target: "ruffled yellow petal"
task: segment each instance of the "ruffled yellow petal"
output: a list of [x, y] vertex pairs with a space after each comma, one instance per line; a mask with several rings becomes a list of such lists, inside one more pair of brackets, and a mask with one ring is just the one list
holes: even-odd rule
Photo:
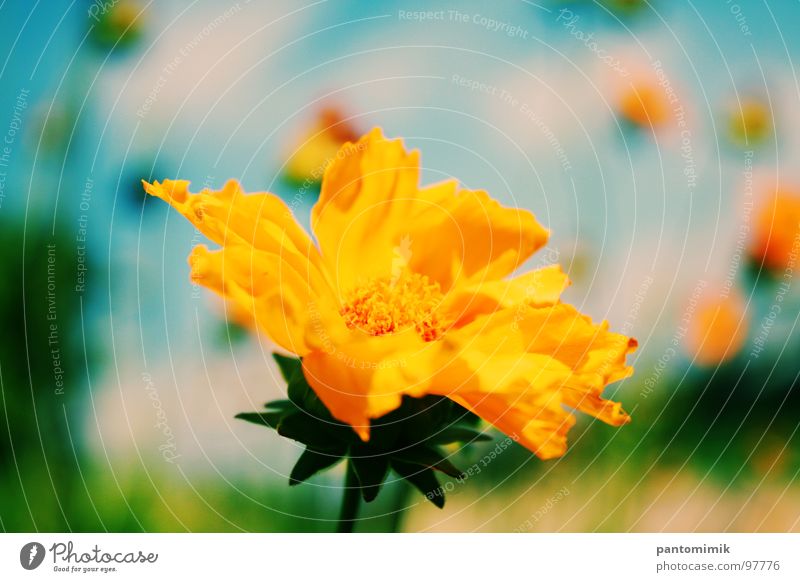
[[546, 354], [562, 363], [572, 371], [570, 378], [564, 385], [562, 391], [564, 404], [593, 416], [609, 424], [618, 426], [631, 420], [619, 404], [604, 400], [601, 395], [606, 385], [630, 376], [634, 369], [626, 364], [626, 356], [636, 350], [637, 341], [621, 334], [609, 332], [607, 321], [598, 325], [569, 305], [559, 304], [549, 308], [529, 308], [522, 316], [518, 314], [513, 328], [517, 329], [527, 352]]
[[340, 292], [346, 292], [365, 279], [391, 276], [399, 267], [428, 276], [447, 291], [458, 282], [476, 283], [486, 279], [500, 279], [510, 274], [547, 241], [548, 233], [528, 211], [502, 206], [482, 191], [459, 190], [454, 180], [424, 188], [419, 187], [419, 157], [417, 151], [406, 152], [401, 140], [387, 140], [377, 128], [356, 143], [347, 143], [326, 170], [319, 200], [312, 210], [312, 225], [323, 255], [330, 264]]
[[491, 348], [481, 342], [470, 342], [460, 346], [454, 341], [444, 340], [425, 353], [408, 355], [409, 364], [401, 372], [378, 372], [375, 378], [376, 385], [385, 382], [388, 375], [402, 375], [403, 385], [415, 387], [421, 392], [446, 396], [475, 413], [545, 460], [560, 455], [566, 450], [566, 433], [576, 420], [562, 405], [562, 388], [569, 380], [571, 371], [561, 363], [545, 355], [520, 353], [508, 350], [502, 345]]
[[147, 193], [165, 200], [188, 219], [192, 224], [213, 242], [220, 244], [243, 242], [257, 249], [285, 256], [298, 255], [313, 265], [322, 274], [321, 260], [318, 250], [309, 236], [296, 221], [289, 208], [280, 198], [270, 193], [257, 193], [245, 194], [236, 180], [229, 180], [221, 190], [213, 191], [206, 189], [196, 194], [189, 192], [189, 182], [184, 180], [164, 180], [163, 182], [143, 183]]
[[443, 306], [444, 319], [451, 322], [454, 327], [460, 327], [469, 323], [479, 316], [517, 305], [526, 306], [543, 307], [553, 305], [558, 302], [562, 293], [570, 284], [568, 276], [564, 273], [559, 265], [552, 265], [505, 280], [491, 280], [476, 284], [457, 287], [446, 299]]
[[408, 224], [417, 211], [414, 207], [419, 179], [419, 155], [418, 151], [406, 152], [401, 140], [387, 140], [378, 127], [355, 143], [346, 143], [325, 170], [319, 201], [312, 207], [311, 224], [323, 255], [330, 263], [340, 291], [350, 290], [359, 280], [391, 274], [395, 249], [402, 242], [396, 236], [396, 221], [401, 220]]
[[251, 315], [255, 323], [277, 344], [288, 351], [303, 356], [311, 350], [306, 343], [306, 330], [310, 323], [309, 305], [327, 304], [331, 308], [331, 297], [317, 294], [313, 289], [324, 290], [324, 286], [319, 279], [316, 286], [278, 255], [257, 250], [244, 244], [227, 244], [222, 250], [211, 251], [202, 245], [194, 248], [189, 258], [192, 280], [233, 301]]
[[222, 251], [210, 251], [204, 246], [195, 247], [189, 259], [192, 279], [231, 300], [251, 315], [257, 324], [281, 347], [302, 356], [310, 350], [305, 343], [305, 330], [309, 322], [308, 305], [312, 303], [336, 311], [338, 306], [329, 282], [329, 277], [316, 247], [293, 217], [287, 205], [272, 193], [245, 194], [236, 181], [230, 180], [221, 191], [204, 190], [197, 194], [190, 193], [188, 181], [163, 180], [163, 182], [143, 183], [147, 192], [170, 203], [211, 240], [223, 246]]
[[[408, 263], [415, 272], [423, 273], [440, 283], [443, 289], [501, 279], [511, 274], [548, 241], [549, 232], [538, 223], [533, 214], [526, 210], [504, 207], [483, 191], [458, 190], [455, 195], [441, 198], [435, 206], [431, 205], [423, 218], [418, 221], [419, 228], [411, 235], [415, 248], [423, 251], [414, 254]], [[434, 252], [423, 252], [433, 248]]]
[[515, 395], [475, 393], [454, 396], [453, 400], [470, 410], [530, 450], [540, 458], [545, 460], [562, 456], [567, 450], [567, 433], [576, 422], [574, 416], [563, 409], [556, 398], [550, 397], [535, 393], [529, 396], [524, 392]]
[[538, 307], [550, 306], [558, 302], [561, 295], [570, 284], [569, 278], [563, 271], [560, 265], [550, 265], [512, 278], [507, 281], [491, 281], [480, 284], [473, 288], [476, 294], [494, 297], [499, 308], [522, 304]]
[[[447, 335], [445, 341], [451, 343], [450, 360], [460, 359], [469, 373], [462, 368], [460, 377], [451, 377], [448, 385], [436, 383], [429, 391], [446, 395], [467, 407], [511, 436], [516, 435], [521, 443], [542, 458], [560, 455], [564, 450], [566, 432], [573, 422], [565, 407], [582, 411], [616, 427], [630, 421], [620, 404], [603, 399], [601, 395], [606, 385], [629, 375], [633, 370], [625, 364], [625, 357], [636, 348], [635, 340], [608, 332], [605, 323], [597, 325], [568, 305], [556, 304], [549, 307], [518, 306], [481, 317], [468, 325]], [[451, 364], [450, 370], [459, 369]]]
[[399, 406], [403, 395], [419, 397], [427, 393], [428, 384], [409, 382], [405, 372], [411, 365], [415, 366], [413, 374], [422, 377], [430, 377], [431, 372], [419, 366], [426, 360], [414, 356], [429, 347], [411, 330], [405, 333], [372, 337], [354, 332], [347, 333], [345, 337], [340, 336], [328, 338], [323, 344], [325, 348], [312, 351], [303, 360], [304, 373], [308, 382], [334, 417], [351, 425], [356, 432], [365, 442], [369, 437], [370, 419], [377, 418], [390, 412]]

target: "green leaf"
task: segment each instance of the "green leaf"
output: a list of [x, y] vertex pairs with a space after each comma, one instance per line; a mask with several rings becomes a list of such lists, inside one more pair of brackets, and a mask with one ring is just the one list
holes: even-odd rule
[[302, 373], [302, 362], [299, 358], [294, 358], [277, 353], [273, 353], [272, 355], [278, 366], [284, 379], [289, 383], [298, 372]]
[[425, 497], [440, 509], [444, 507], [445, 501], [445, 496], [444, 491], [437, 480], [433, 470], [426, 468], [421, 468], [417, 465], [412, 465], [398, 461], [393, 459], [391, 463], [394, 470], [402, 477], [408, 481], [421, 492]]
[[269, 411], [267, 412], [259, 412], [239, 413], [234, 417], [240, 419], [256, 424], [266, 426], [270, 428], [277, 429], [280, 422], [283, 416], [283, 411]]
[[395, 452], [392, 456], [400, 461], [411, 464], [439, 470], [452, 477], [460, 478], [464, 476], [463, 472], [455, 467], [449, 460], [444, 453], [435, 448], [423, 447], [413, 447], [406, 450]]
[[350, 460], [360, 485], [363, 499], [367, 502], [371, 502], [376, 498], [385, 479], [389, 468], [389, 461], [387, 455], [369, 456], [353, 456], [352, 450]]
[[305, 481], [315, 474], [333, 466], [341, 460], [343, 456], [342, 454], [328, 453], [321, 451], [317, 451], [310, 448], [306, 448], [299, 458], [292, 471], [290, 477], [290, 486], [297, 485]]
[[455, 443], [455, 442], [470, 443], [491, 441], [492, 437], [484, 433], [469, 427], [455, 426], [451, 426], [432, 436], [427, 442], [427, 444], [441, 445]]

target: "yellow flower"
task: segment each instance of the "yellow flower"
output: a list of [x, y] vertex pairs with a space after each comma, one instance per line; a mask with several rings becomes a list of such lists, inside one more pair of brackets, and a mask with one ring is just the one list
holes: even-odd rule
[[301, 357], [305, 378], [336, 419], [349, 423], [363, 440], [369, 440], [370, 421], [399, 407], [402, 396], [444, 395], [469, 409], [545, 459], [565, 453], [567, 432], [575, 422], [571, 409], [581, 410], [615, 426], [630, 421], [620, 404], [601, 398], [604, 386], [632, 374], [624, 359], [636, 346], [635, 340], [608, 331], [606, 322], [598, 325], [558, 298], [569, 282], [558, 265], [520, 274], [513, 274], [547, 239], [548, 233], [528, 211], [502, 206], [485, 192], [461, 189], [454, 179], [420, 188], [419, 151], [406, 151], [401, 140], [387, 140], [378, 127], [355, 143], [345, 144], [325, 172], [319, 200], [312, 210], [311, 223], [316, 242], [298, 225], [286, 204], [271, 193], [244, 194], [236, 181], [229, 181], [221, 191], [190, 194], [186, 180], [144, 183], [147, 192], [170, 203], [222, 249], [195, 248], [189, 257], [193, 279], [248, 309], [264, 332], [284, 349]]
[[729, 134], [734, 142], [742, 146], [760, 143], [772, 132], [772, 113], [767, 104], [757, 98], [746, 98], [730, 111], [728, 122]]
[[333, 105], [329, 105], [319, 111], [313, 125], [295, 145], [289, 153], [289, 157], [284, 170], [286, 177], [295, 182], [300, 183], [307, 181], [318, 184], [329, 161], [334, 158], [344, 143], [357, 139], [358, 135], [355, 131], [351, 120], [347, 119], [341, 110]]
[[133, 0], [115, 0], [117, 1], [102, 3], [96, 2], [91, 5], [88, 11], [90, 22], [90, 34], [92, 39], [102, 46], [110, 49], [123, 47], [132, 44], [141, 37], [146, 19], [144, 15], [146, 9], [140, 2]]

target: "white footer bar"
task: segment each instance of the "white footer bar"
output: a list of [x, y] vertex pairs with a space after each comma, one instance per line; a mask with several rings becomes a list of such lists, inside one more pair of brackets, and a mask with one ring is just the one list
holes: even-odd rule
[[224, 575], [227, 582], [241, 580], [315, 580], [356, 582], [362, 580], [423, 582], [438, 577], [453, 580], [541, 580], [546, 578], [626, 581], [667, 580], [800, 580], [800, 534], [402, 534], [398, 535], [272, 534], [0, 534], [0, 580], [185, 580], [187, 576], [201, 576], [203, 581]]

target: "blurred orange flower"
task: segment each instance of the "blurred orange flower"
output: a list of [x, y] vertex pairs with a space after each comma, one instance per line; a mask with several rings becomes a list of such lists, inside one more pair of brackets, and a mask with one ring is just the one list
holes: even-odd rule
[[401, 140], [387, 140], [378, 127], [357, 142], [344, 145], [325, 172], [319, 200], [313, 208], [311, 222], [316, 242], [296, 223], [288, 207], [277, 196], [267, 193], [244, 194], [236, 181], [229, 181], [221, 191], [190, 194], [186, 180], [143, 183], [148, 193], [166, 200], [222, 249], [213, 251], [198, 245], [189, 256], [193, 279], [250, 310], [262, 330], [284, 349], [301, 357], [305, 378], [336, 419], [349, 423], [363, 440], [369, 440], [371, 421], [399, 407], [402, 396], [444, 395], [461, 404], [517, 440], [544, 459], [565, 453], [567, 431], [576, 422], [569, 409], [578, 409], [615, 426], [630, 421], [620, 404], [601, 398], [604, 387], [633, 373], [625, 359], [636, 348], [636, 340], [608, 331], [606, 323], [596, 324], [559, 298], [569, 280], [557, 265], [511, 276], [548, 239], [548, 233], [528, 211], [502, 206], [485, 192], [461, 189], [455, 179], [420, 188], [419, 151], [406, 151]]
[[623, 119], [640, 128], [657, 128], [665, 125], [669, 118], [670, 108], [667, 95], [654, 83], [638, 82], [628, 86], [620, 97], [619, 112]]
[[696, 363], [702, 366], [718, 365], [734, 358], [740, 351], [746, 340], [749, 327], [749, 319], [747, 315], [743, 298], [737, 292], [727, 296], [699, 301], [693, 318], [689, 326], [685, 341], [688, 352], [693, 356]]
[[349, 141], [355, 141], [358, 137], [352, 122], [345, 117], [341, 110], [331, 104], [320, 110], [312, 126], [292, 148], [288, 156], [288, 161], [285, 167], [285, 176], [294, 182], [301, 183], [307, 181], [318, 184], [321, 180], [325, 169], [330, 160], [336, 155], [342, 145]]
[[778, 189], [772, 199], [764, 205], [756, 218], [754, 229], [754, 237], [751, 249], [751, 253], [754, 258], [768, 268], [781, 271], [794, 266], [800, 247], [800, 194], [795, 190]]

